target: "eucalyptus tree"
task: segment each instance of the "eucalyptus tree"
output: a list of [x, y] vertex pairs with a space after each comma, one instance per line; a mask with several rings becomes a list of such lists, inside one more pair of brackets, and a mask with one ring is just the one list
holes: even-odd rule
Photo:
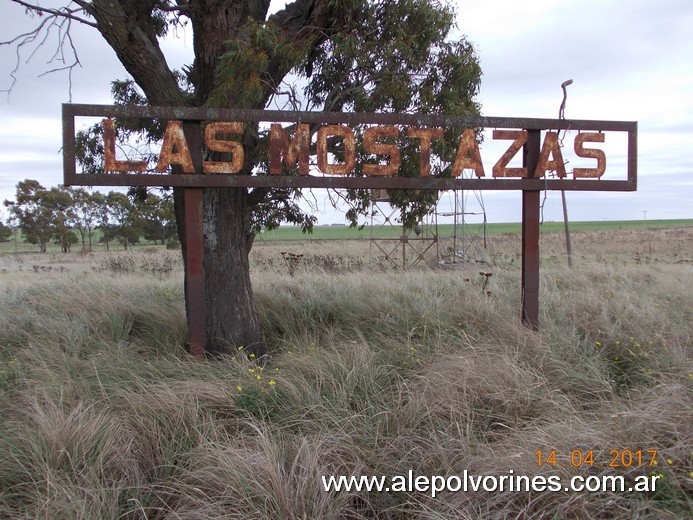
[[56, 232], [56, 215], [55, 206], [51, 201], [51, 191], [42, 186], [38, 181], [31, 179], [26, 179], [17, 183], [14, 201], [5, 200], [4, 204], [9, 210], [11, 220], [17, 223], [21, 228], [27, 243], [38, 245], [41, 253], [46, 253], [48, 245]]
[[106, 234], [110, 234], [110, 238], [115, 238], [127, 249], [137, 242], [142, 231], [143, 224], [142, 217], [136, 206], [125, 193], [112, 191], [105, 196], [105, 202], [108, 206], [109, 225], [101, 230]]
[[92, 250], [92, 242], [94, 231], [97, 224], [99, 207], [98, 201], [100, 194], [93, 193], [83, 188], [67, 188], [72, 197], [72, 218], [71, 223], [73, 228], [79, 233], [83, 250]]
[[[270, 11], [270, 0], [75, 0], [48, 8], [36, 1], [12, 0], [40, 18], [35, 32], [10, 43], [26, 45], [28, 36], [40, 43], [50, 27], [59, 27], [57, 44], [66, 57], [72, 50], [68, 35], [70, 23], [80, 23], [96, 30], [112, 48], [133, 80], [121, 83], [124, 102], [163, 106], [195, 106], [260, 109], [287, 103], [292, 108], [332, 111], [447, 113], [458, 115], [479, 113], [476, 101], [481, 72], [473, 46], [462, 36], [452, 37], [455, 19], [454, 7], [435, 0], [296, 0]], [[310, 230], [316, 219], [298, 205], [302, 193], [284, 189], [206, 188], [203, 197], [205, 223], [204, 263], [206, 304], [207, 352], [214, 353], [229, 351], [241, 346], [258, 357], [266, 353], [251, 289], [248, 256], [258, 227], [275, 227], [285, 220]], [[180, 71], [170, 69], [160, 43], [172, 29], [187, 24], [192, 28], [194, 60]], [[261, 152], [264, 137], [258, 126], [247, 128], [243, 140], [246, 153], [241, 175], [266, 174]], [[431, 197], [423, 193], [395, 193], [392, 201], [402, 209], [405, 224], [414, 222], [430, 209]], [[368, 191], [347, 191], [340, 196], [352, 205], [346, 215], [353, 225], [370, 204]], [[179, 235], [184, 249], [183, 198], [179, 192], [175, 196]], [[414, 146], [403, 150], [402, 168], [418, 163]]]
[[45, 202], [52, 212], [53, 217], [51, 225], [53, 230], [53, 237], [54, 243], [58, 245], [63, 253], [67, 253], [71, 251], [71, 246], [79, 241], [77, 235], [73, 230], [73, 224], [76, 218], [73, 199], [71, 191], [67, 186], [59, 185], [47, 191], [45, 195]]
[[159, 241], [164, 244], [174, 236], [176, 227], [174, 207], [171, 197], [161, 197], [153, 193], [149, 193], [143, 198], [135, 199], [135, 203], [141, 215], [143, 223], [143, 235], [146, 240], [153, 240], [155, 244]]
[[12, 236], [13, 232], [12, 228], [8, 226], [0, 220], [0, 242], [8, 242]]
[[47, 189], [34, 179], [26, 179], [17, 183], [14, 201], [5, 200], [4, 205], [9, 208], [11, 221], [17, 223], [21, 228], [27, 242], [39, 246], [40, 252], [45, 253], [52, 238], [63, 252], [69, 252], [71, 245], [78, 241], [77, 237], [72, 229], [72, 222], [75, 216], [71, 191], [64, 186], [60, 185]]

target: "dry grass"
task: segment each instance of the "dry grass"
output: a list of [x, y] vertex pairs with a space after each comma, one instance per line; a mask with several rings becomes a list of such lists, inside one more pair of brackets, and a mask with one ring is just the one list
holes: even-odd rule
[[[508, 239], [508, 258], [495, 268], [487, 286], [475, 267], [451, 271], [419, 269], [405, 273], [363, 266], [363, 243], [314, 247], [290, 277], [278, 244], [257, 244], [254, 273], [257, 303], [273, 356], [264, 368], [239, 356], [220, 362], [193, 362], [184, 351], [185, 324], [179, 263], [169, 272], [160, 253], [141, 253], [131, 265], [126, 255], [1, 258], [0, 292], [0, 517], [11, 519], [222, 519], [327, 518], [360, 519], [526, 518], [675, 519], [693, 514], [693, 451], [692, 271], [688, 257], [691, 233], [681, 236], [660, 236], [649, 263], [636, 261], [635, 249], [649, 244], [627, 235], [619, 250], [615, 234], [591, 236], [599, 251], [581, 246], [580, 270], [569, 271], [550, 258], [556, 253], [546, 243], [541, 285], [541, 331], [533, 334], [518, 323], [519, 273], [510, 258], [515, 242]], [[321, 486], [321, 475], [407, 475], [428, 475], [529, 475], [663, 475], [656, 493], [474, 493], [364, 492], [325, 493]], [[537, 466], [535, 451], [552, 449], [566, 461], [572, 450], [593, 451], [597, 465], [581, 468]], [[658, 466], [608, 468], [610, 450], [659, 450]]]

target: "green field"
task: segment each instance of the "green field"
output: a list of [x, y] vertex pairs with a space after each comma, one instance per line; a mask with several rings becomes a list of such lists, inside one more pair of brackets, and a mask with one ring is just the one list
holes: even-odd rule
[[[315, 226], [313, 233], [303, 233], [299, 227], [283, 226], [275, 230], [263, 233], [256, 239], [261, 242], [274, 241], [314, 240], [350, 240], [369, 239], [373, 236], [380, 238], [395, 238], [401, 235], [401, 226], [393, 226], [353, 228], [346, 226], [325, 226]], [[672, 220], [600, 221], [571, 222], [570, 231], [577, 232], [602, 231], [624, 229], [646, 229], [651, 230], [674, 227], [693, 226], [693, 218]], [[16, 242], [12, 238], [9, 242], [0, 243], [0, 253], [38, 253], [38, 246], [26, 243], [20, 234]], [[521, 232], [521, 223], [487, 223], [487, 231], [489, 235], [515, 234]], [[541, 233], [562, 233], [564, 229], [563, 222], [543, 222], [541, 226]], [[453, 224], [438, 224], [438, 237], [453, 237]], [[464, 230], [465, 235], [474, 235], [480, 233], [480, 224], [468, 224]], [[93, 240], [94, 250], [102, 250], [103, 246], [96, 244], [101, 233], [97, 229]], [[133, 248], [154, 247], [151, 242], [142, 240]], [[111, 244], [111, 251], [120, 251], [123, 247], [114, 240]], [[58, 245], [49, 244], [48, 249], [50, 253], [60, 252]], [[81, 245], [75, 244], [72, 251], [80, 251]], [[424, 234], [433, 233], [433, 229], [424, 229]], [[462, 230], [458, 226], [458, 236], [462, 234]]]
[[[375, 233], [380, 238], [396, 237], [401, 234], [401, 227], [388, 226], [379, 228], [373, 228], [366, 226], [361, 229], [342, 226], [316, 226], [311, 234], [304, 234], [299, 227], [285, 226], [273, 231], [261, 234], [260, 240], [294, 240], [317, 239], [368, 239]], [[622, 221], [597, 221], [573, 222], [569, 225], [571, 230], [576, 232], [621, 229], [653, 229], [665, 227], [684, 226], [693, 226], [693, 219], [678, 219], [680, 220]], [[508, 233], [520, 233], [522, 224], [518, 223], [493, 223], [487, 224], [487, 230], [490, 235], [496, 235]], [[544, 222], [541, 226], [541, 232], [546, 233], [563, 232], [564, 228], [563, 222]], [[453, 236], [453, 224], [438, 224], [438, 236]], [[465, 232], [469, 234], [477, 233], [481, 224], [471, 224], [465, 227]]]

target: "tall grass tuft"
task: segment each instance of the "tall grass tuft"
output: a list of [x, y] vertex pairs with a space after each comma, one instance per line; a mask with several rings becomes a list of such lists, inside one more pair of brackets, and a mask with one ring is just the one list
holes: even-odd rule
[[[264, 366], [240, 354], [218, 361], [194, 362], [184, 350], [186, 329], [180, 273], [86, 271], [77, 277], [71, 270], [0, 276], [0, 518], [14, 519], [202, 519], [333, 518], [337, 519], [684, 518], [692, 514], [693, 398], [692, 327], [690, 297], [693, 273], [686, 264], [617, 267], [595, 263], [575, 271], [544, 269], [541, 282], [541, 331], [528, 331], [519, 321], [519, 272], [497, 268], [489, 280], [475, 270], [394, 272], [350, 266], [345, 272], [305, 264], [288, 277], [267, 262], [255, 270], [256, 301], [271, 354]], [[333, 475], [418, 476], [507, 475], [511, 469], [515, 475], [584, 475], [660, 475], [657, 491], [643, 493], [581, 492], [443, 492], [434, 497], [425, 492], [323, 491], [321, 477]], [[608, 467], [613, 451], [657, 450], [656, 465], [636, 464]], [[536, 452], [555, 451], [563, 465], [538, 464]], [[596, 464], [570, 465], [570, 455], [592, 453]]]

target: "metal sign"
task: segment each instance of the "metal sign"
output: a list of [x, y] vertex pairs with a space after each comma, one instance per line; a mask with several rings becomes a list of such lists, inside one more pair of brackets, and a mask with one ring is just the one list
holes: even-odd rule
[[[612, 121], [452, 116], [443, 115], [300, 112], [174, 107], [114, 106], [63, 104], [63, 126], [64, 184], [68, 185], [109, 186], [164, 186], [185, 188], [186, 278], [186, 293], [191, 351], [203, 356], [205, 340], [204, 321], [204, 274], [202, 266], [202, 187], [334, 188], [445, 190], [521, 190], [523, 194], [522, 227], [522, 320], [536, 331], [538, 321], [540, 191], [548, 190], [603, 191], [634, 191], [637, 187], [637, 123]], [[118, 156], [116, 148], [113, 119], [156, 119], [165, 123], [164, 137], [155, 165]], [[76, 117], [104, 118], [104, 173], [79, 173], [76, 166]], [[246, 156], [242, 137], [248, 128], [262, 123], [268, 135], [265, 174], [241, 175]], [[610, 135], [626, 135], [625, 172], [616, 178], [604, 177], [610, 163], [603, 143], [610, 143]], [[477, 134], [484, 129], [492, 129], [491, 140], [502, 143], [504, 151], [493, 157], [483, 157]], [[403, 146], [418, 156], [418, 176], [401, 176]], [[580, 164], [567, 173], [563, 154], [566, 138]], [[436, 156], [442, 142], [447, 146], [449, 162], [441, 168], [439, 157], [432, 171], [432, 154]], [[488, 160], [494, 164], [488, 172], [483, 166]], [[464, 170], [473, 172], [471, 178], [462, 176]], [[568, 140], [567, 131], [578, 132]]]
[[[637, 123], [629, 122], [426, 115], [305, 112], [158, 107], [82, 105], [64, 104], [63, 108], [64, 156], [65, 183], [75, 185], [213, 187], [321, 188], [527, 190], [591, 190], [632, 191], [636, 189], [636, 157]], [[161, 156], [154, 171], [145, 173], [146, 163], [116, 159], [112, 133], [106, 132], [105, 154], [107, 175], [77, 173], [75, 163], [75, 116], [166, 120], [167, 124]], [[245, 123], [270, 123], [270, 175], [237, 175], [243, 162], [243, 144], [237, 141], [217, 139], [220, 134], [242, 134]], [[622, 180], [600, 179], [606, 168], [606, 155], [590, 143], [605, 143], [607, 132], [626, 133], [628, 137], [627, 176]], [[428, 165], [432, 144], [443, 137], [444, 130], [452, 128], [464, 129], [458, 143], [449, 178], [431, 177]], [[393, 139], [404, 137], [419, 143], [421, 162], [420, 177], [398, 178], [399, 151]], [[547, 130], [540, 151], [539, 170], [531, 171], [506, 166], [526, 144], [532, 131]], [[557, 135], [562, 129], [579, 131], [572, 144], [576, 154], [590, 164], [574, 169], [572, 179], [566, 174]], [[473, 130], [484, 128], [494, 129], [492, 139], [506, 142], [508, 150], [499, 157], [482, 157]], [[356, 164], [354, 127], [369, 125], [362, 133], [363, 152], [386, 160], [386, 164], [364, 164], [363, 177], [350, 176]], [[196, 152], [193, 140], [201, 142], [204, 150], [230, 153], [231, 159], [225, 163], [204, 162], [194, 166], [192, 159]], [[344, 159], [341, 163], [332, 162], [325, 143], [335, 136], [344, 142]], [[192, 136], [183, 126], [205, 122], [204, 135]], [[171, 164], [179, 164], [187, 174], [178, 177], [166, 173]], [[281, 175], [285, 165], [298, 166], [299, 175]], [[294, 136], [288, 136], [279, 123], [295, 123]], [[475, 170], [475, 178], [460, 178], [462, 168]], [[482, 159], [495, 161], [492, 171], [485, 173]], [[308, 159], [315, 155], [318, 167], [309, 172]], [[558, 178], [546, 178], [546, 171], [555, 170]], [[311, 134], [316, 134], [315, 150], [311, 149]]]

